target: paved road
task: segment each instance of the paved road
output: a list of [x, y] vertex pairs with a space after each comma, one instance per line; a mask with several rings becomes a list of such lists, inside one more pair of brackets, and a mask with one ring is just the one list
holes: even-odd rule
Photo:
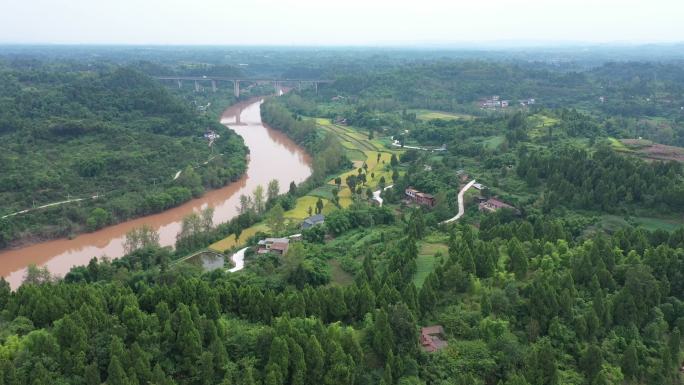
[[244, 247], [246, 248], [241, 249], [232, 255], [231, 258], [235, 266], [227, 271], [231, 272], [235, 272], [243, 269], [244, 267], [244, 261], [245, 253], [248, 248], [249, 247]]
[[441, 223], [441, 224], [445, 224], [453, 222], [457, 220], [462, 216], [464, 215], [464, 196], [465, 192], [469, 189], [475, 184], [476, 180], [473, 179], [460, 190], [458, 194], [458, 201], [459, 209], [457, 215], [449, 219], [442, 222]]
[[[380, 196], [381, 192], [381, 190], [378, 190], [373, 192], [373, 200], [377, 201], [379, 204], [379, 206], [382, 206], [383, 202], [383, 200]], [[386, 186], [382, 191], [384, 191], [393, 187], [393, 185], [388, 185], [390, 186]]]

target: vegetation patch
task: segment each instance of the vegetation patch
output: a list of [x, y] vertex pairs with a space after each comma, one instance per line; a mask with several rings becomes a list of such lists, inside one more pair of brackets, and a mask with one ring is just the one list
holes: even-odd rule
[[447, 112], [428, 110], [412, 110], [414, 113], [415, 111], [417, 119], [427, 121], [436, 119], [447, 120], [451, 120], [470, 119], [473, 117], [470, 115], [453, 113]]
[[436, 243], [424, 243], [420, 245], [418, 257], [416, 258], [417, 270], [413, 277], [413, 282], [417, 288], [421, 288], [426, 278], [434, 269], [436, 261], [436, 254], [440, 253], [446, 257], [448, 254], [448, 248], [446, 244]]
[[235, 236], [231, 234], [227, 237], [221, 240], [210, 245], [209, 249], [222, 253], [232, 249], [232, 248], [239, 247], [245, 244], [249, 238], [253, 236], [259, 232], [266, 232], [266, 234], [270, 230], [266, 224], [261, 223], [243, 230], [239, 238], [236, 243]]

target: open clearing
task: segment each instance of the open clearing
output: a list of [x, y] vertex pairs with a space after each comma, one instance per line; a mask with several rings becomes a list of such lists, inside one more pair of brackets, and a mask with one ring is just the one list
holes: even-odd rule
[[335, 285], [345, 286], [353, 282], [353, 276], [347, 272], [342, 269], [338, 260], [331, 260], [327, 262], [330, 267], [331, 277], [330, 284]]
[[453, 113], [431, 110], [417, 109], [419, 110], [412, 110], [409, 112], [415, 112], [417, 119], [423, 120], [427, 121], [435, 119], [448, 120], [471, 119], [472, 116], [464, 114]]
[[648, 140], [638, 139], [623, 139], [619, 141], [628, 149], [631, 150], [631, 153], [647, 160], [656, 160], [684, 162], [684, 148], [680, 147], [665, 145], [652, 142]]
[[234, 247], [242, 245], [246, 243], [247, 239], [254, 235], [258, 232], [269, 232], [269, 227], [262, 223], [261, 223], [244, 230], [243, 231], [237, 243], [233, 234], [209, 246], [209, 249], [220, 252], [224, 252]]

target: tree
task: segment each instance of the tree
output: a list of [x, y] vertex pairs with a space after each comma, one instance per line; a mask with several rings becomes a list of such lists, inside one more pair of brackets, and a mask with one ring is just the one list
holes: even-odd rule
[[316, 204], [316, 214], [321, 214], [324, 206], [324, 204], [321, 198], [318, 198]]
[[268, 213], [268, 224], [271, 229], [276, 233], [282, 232], [284, 224], [284, 210], [280, 204], [276, 204]]
[[47, 267], [47, 266], [38, 267], [34, 264], [29, 264], [25, 275], [23, 281], [24, 284], [39, 284], [48, 283], [52, 281], [52, 277]]
[[273, 204], [277, 198], [279, 194], [280, 189], [278, 180], [277, 179], [273, 179], [268, 183], [267, 192], [267, 201], [269, 204]]
[[372, 344], [374, 351], [385, 359], [394, 346], [394, 340], [387, 313], [382, 309], [376, 310], [374, 323], [372, 331]]
[[[271, 343], [267, 369], [269, 371], [273, 370], [277, 371], [277, 378], [282, 379], [288, 379], [288, 371], [290, 359], [290, 354], [288, 345], [285, 339], [280, 337], [275, 337]], [[282, 380], [279, 382], [282, 383]]]
[[395, 154], [392, 154], [391, 157], [390, 161], [390, 165], [394, 168], [399, 164], [398, 160]]
[[509, 253], [508, 267], [509, 271], [514, 272], [517, 279], [524, 279], [527, 274], [528, 266], [527, 257], [524, 252], [521, 243], [514, 236], [508, 243], [508, 255]]
[[527, 366], [526, 379], [533, 385], [556, 385], [559, 383], [559, 379], [555, 356], [555, 352], [548, 338], [543, 338], [532, 346], [532, 350], [527, 361]]
[[622, 371], [628, 379], [635, 379], [637, 375], [639, 366], [636, 346], [634, 341], [625, 349], [622, 356], [621, 365]]
[[90, 231], [93, 231], [101, 228], [108, 224], [110, 220], [110, 216], [109, 212], [102, 208], [99, 207], [92, 210], [90, 215], [86, 221], [87, 226]]
[[422, 209], [419, 208], [412, 211], [408, 224], [407, 234], [412, 237], [416, 240], [419, 240], [423, 238], [425, 231], [425, 227], [426, 227]]
[[[159, 364], [156, 364], [152, 372], [152, 378], [151, 383], [155, 385], [170, 385], [174, 384], [172, 382], [166, 375]], [[100, 385], [99, 382], [98, 385]]]
[[431, 281], [429, 282], [426, 280], [424, 284], [419, 293], [418, 303], [421, 309], [422, 314], [425, 315], [429, 314], [434, 308], [437, 301], [434, 289], [432, 287]]
[[256, 212], [260, 214], [261, 213], [265, 210], [265, 205], [264, 190], [262, 186], [261, 185], [257, 185], [253, 192], [253, 196], [254, 208]]
[[356, 190], [355, 190], [357, 183], [357, 179], [356, 175], [348, 175], [346, 179], [346, 183], [352, 193], [353, 194], [354, 194]]
[[592, 381], [595, 379], [602, 367], [603, 360], [602, 356], [602, 352], [600, 348], [594, 344], [590, 344], [585, 350], [582, 355], [580, 362], [580, 367], [583, 371], [587, 379]]
[[113, 357], [110, 362], [108, 369], [107, 385], [128, 385], [129, 383], [128, 379], [119, 359], [117, 357]]
[[317, 384], [321, 382], [325, 373], [325, 363], [324, 359], [325, 355], [323, 350], [315, 334], [308, 337], [308, 341], [306, 345], [306, 352], [305, 356], [307, 371], [307, 381], [312, 384]]
[[124, 244], [124, 250], [125, 254], [130, 254], [137, 250], [148, 248], [159, 248], [159, 234], [152, 227], [147, 224], [143, 224], [141, 227], [135, 228], [127, 233]]
[[675, 327], [671, 333], [669, 337], [668, 344], [670, 356], [672, 357], [673, 365], [677, 365], [679, 362], [680, 351], [681, 335], [679, 328]]
[[339, 190], [338, 188], [334, 188], [333, 190], [332, 188], [333, 201], [336, 206], [339, 207]]
[[190, 310], [187, 305], [181, 304], [176, 312], [176, 316], [178, 320], [178, 327], [176, 335], [176, 345], [174, 350], [178, 356], [180, 364], [180, 369], [189, 375], [194, 375], [197, 369], [196, 364], [200, 357], [202, 350], [201, 338], [199, 332], [195, 326], [190, 313]]
[[200, 383], [204, 385], [212, 385], [216, 383], [215, 380], [214, 366], [213, 357], [212, 353], [208, 352], [203, 352], [199, 360], [198, 364], [198, 368]]
[[290, 371], [291, 375], [291, 385], [303, 385], [305, 384], [307, 368], [304, 356], [304, 352], [300, 345], [291, 339], [289, 344], [290, 358], [290, 363], [291, 367]]
[[85, 371], [84, 378], [85, 385], [101, 385], [101, 381], [100, 372], [98, 366], [96, 362], [93, 362], [87, 366]]
[[247, 195], [241, 194], [239, 200], [240, 200], [240, 204], [238, 207], [238, 211], [240, 215], [245, 214], [249, 211], [254, 209], [251, 197], [245, 196]]

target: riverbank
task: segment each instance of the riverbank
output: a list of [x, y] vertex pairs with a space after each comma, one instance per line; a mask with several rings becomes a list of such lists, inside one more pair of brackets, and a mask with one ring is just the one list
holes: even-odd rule
[[300, 183], [308, 178], [311, 173], [311, 158], [305, 151], [281, 132], [269, 128], [261, 124], [260, 110], [261, 98], [236, 104], [227, 108], [221, 117], [221, 122], [242, 137], [250, 152], [246, 173], [238, 180], [222, 188], [205, 193], [201, 198], [194, 199], [179, 206], [160, 213], [131, 220], [90, 233], [81, 234], [72, 239], [62, 238], [0, 252], [0, 274], [7, 279], [14, 288], [18, 287], [22, 280], [28, 265], [33, 264], [47, 266], [49, 271], [56, 275], [64, 275], [74, 266], [87, 264], [91, 258], [105, 255], [110, 258], [118, 258], [124, 255], [123, 244], [126, 233], [135, 228], [147, 225], [158, 231], [161, 246], [172, 246], [181, 228], [183, 217], [193, 212], [198, 212], [207, 207], [214, 207], [214, 223], [222, 223], [237, 215], [240, 195], [250, 195], [258, 185], [265, 186], [273, 179], [277, 179], [283, 193], [291, 182]]
[[[339, 208], [334, 202], [333, 190], [337, 188], [335, 181], [339, 177], [341, 182], [338, 194], [338, 205], [342, 208], [350, 207], [353, 200], [353, 195], [347, 182], [347, 177], [356, 176], [359, 169], [365, 164], [367, 168], [366, 173], [369, 177], [363, 187], [364, 191], [369, 188], [373, 190], [380, 188], [384, 181], [385, 188], [392, 183], [392, 173], [390, 165], [392, 156], [399, 156], [405, 151], [386, 147], [380, 140], [371, 139], [352, 127], [333, 124], [329, 119], [319, 118], [307, 118], [315, 122], [315, 129], [332, 135], [338, 140], [348, 158], [352, 161], [353, 167], [342, 170], [333, 175], [328, 175], [320, 185], [314, 186], [302, 196], [296, 199], [295, 207], [285, 212], [284, 217], [292, 224], [297, 224], [310, 215], [309, 210], [314, 211], [319, 198], [323, 204], [322, 213], [327, 214]], [[260, 222], [242, 231], [238, 240], [231, 235], [209, 246], [209, 249], [219, 252], [228, 252], [246, 245], [249, 238], [260, 232], [267, 233], [271, 231], [266, 222]]]

